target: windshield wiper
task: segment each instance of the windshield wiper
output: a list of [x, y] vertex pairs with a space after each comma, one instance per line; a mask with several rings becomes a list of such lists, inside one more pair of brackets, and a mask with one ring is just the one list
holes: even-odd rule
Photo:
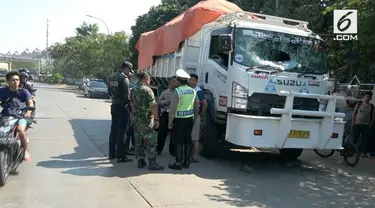
[[299, 72], [298, 77], [300, 77], [310, 72], [302, 72], [304, 73], [300, 73]]
[[312, 73], [313, 75], [315, 70], [312, 68], [308, 66], [304, 65], [303, 65], [299, 67], [294, 67], [291, 69], [289, 70], [298, 71], [300, 69], [304, 69], [304, 72], [302, 72], [298, 73], [298, 77], [300, 77], [306, 74]]
[[284, 71], [284, 70], [278, 68], [278, 69], [275, 70], [270, 72], [269, 75], [270, 75]]
[[268, 70], [272, 70], [272, 71], [268, 73], [270, 74], [275, 73], [283, 70], [279, 68], [271, 65], [259, 65], [261, 66], [255, 66], [251, 67], [245, 71], [248, 71], [254, 69], [261, 69]]

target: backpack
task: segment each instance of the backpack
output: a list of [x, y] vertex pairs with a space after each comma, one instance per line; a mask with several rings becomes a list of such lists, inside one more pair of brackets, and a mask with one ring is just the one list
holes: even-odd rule
[[[371, 108], [370, 115], [370, 121], [372, 121], [372, 119], [374, 108], [374, 106], [371, 102], [370, 104]], [[364, 101], [360, 101], [359, 103], [358, 101], [357, 107], [355, 112], [355, 116], [358, 112], [358, 110], [361, 105], [363, 102]]]

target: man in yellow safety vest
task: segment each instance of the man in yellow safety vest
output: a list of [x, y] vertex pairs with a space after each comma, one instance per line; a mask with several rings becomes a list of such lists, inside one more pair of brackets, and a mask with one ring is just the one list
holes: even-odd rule
[[[172, 130], [172, 141], [176, 149], [175, 153], [176, 161], [175, 163], [169, 165], [170, 169], [178, 170], [182, 170], [182, 168], [189, 168], [190, 162], [191, 152], [192, 148], [191, 147], [192, 143], [191, 136], [192, 130], [194, 123], [194, 118], [197, 118], [199, 109], [199, 100], [194, 89], [188, 86], [188, 82], [190, 75], [182, 69], [178, 69], [176, 72], [178, 86], [172, 96], [170, 106], [168, 127]], [[182, 152], [184, 152], [184, 156], [183, 158]]]

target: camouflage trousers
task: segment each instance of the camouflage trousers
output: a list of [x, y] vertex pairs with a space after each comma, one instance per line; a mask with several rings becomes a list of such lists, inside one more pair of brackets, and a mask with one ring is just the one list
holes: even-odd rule
[[148, 127], [150, 126], [146, 123], [140, 122], [134, 122], [133, 124], [134, 128], [135, 144], [135, 149], [137, 156], [138, 159], [144, 159], [147, 151], [147, 154], [148, 158], [153, 158], [156, 156], [157, 136], [157, 132], [156, 132], [151, 128]]

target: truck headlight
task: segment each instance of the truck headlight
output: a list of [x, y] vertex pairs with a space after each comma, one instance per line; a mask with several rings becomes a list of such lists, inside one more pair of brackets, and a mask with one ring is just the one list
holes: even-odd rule
[[246, 109], [247, 107], [247, 100], [248, 90], [244, 87], [240, 85], [239, 84], [234, 82], [232, 88], [232, 107], [238, 109]]
[[233, 98], [233, 107], [237, 109], [246, 109], [247, 107], [247, 99], [241, 98]]
[[243, 98], [247, 98], [247, 93], [248, 95], [247, 89], [237, 83], [234, 82], [233, 85], [232, 92], [232, 96], [235, 97]]

